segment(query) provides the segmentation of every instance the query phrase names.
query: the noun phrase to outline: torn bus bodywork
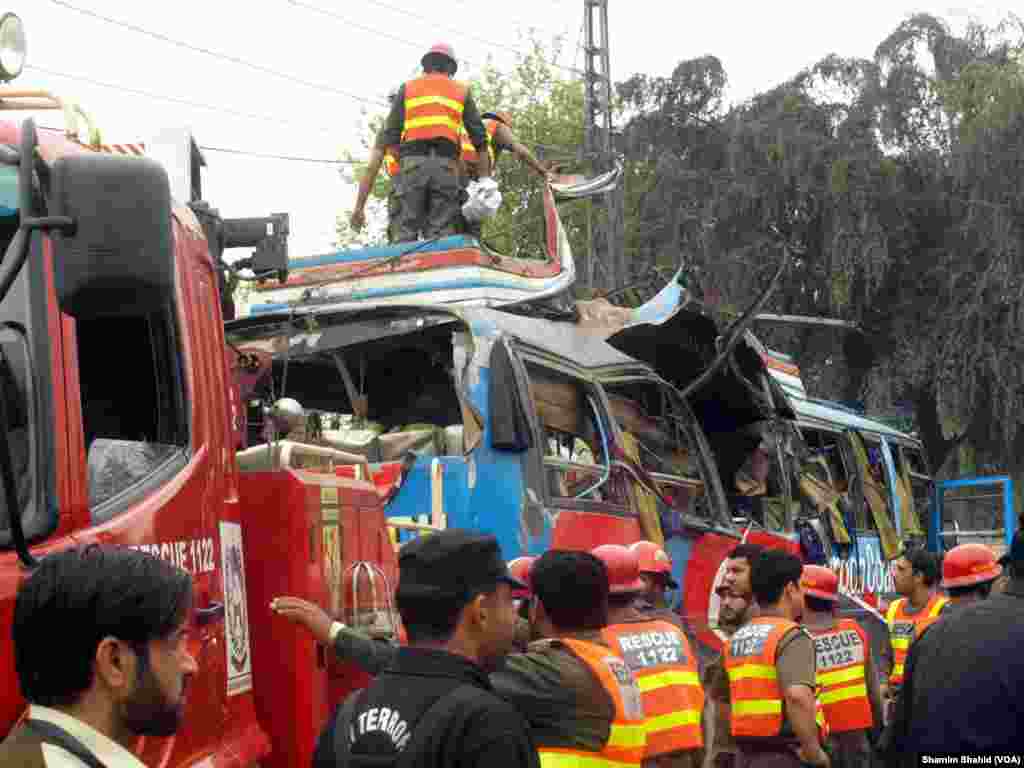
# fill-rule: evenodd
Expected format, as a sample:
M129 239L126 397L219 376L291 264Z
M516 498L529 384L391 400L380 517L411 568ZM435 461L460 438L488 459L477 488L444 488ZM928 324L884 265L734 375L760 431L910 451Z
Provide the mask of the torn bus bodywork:
M629 544L644 538L663 542L673 557L680 590L676 605L707 648L718 644L708 617L711 593L725 554L740 540L701 418L653 368L609 346L604 331L484 307L385 306L350 309L313 308L264 313L227 324L227 339L241 359L251 360L250 370L240 372L241 399L248 419L237 435L242 469L270 460L267 411L281 397L296 399L309 413L305 424L282 437L361 457L366 463L337 466L336 473L348 477L371 477L394 526L465 527L495 533L507 558L558 548L587 549L605 543ZM754 424L771 415L753 408L747 413ZM795 541L773 538L773 544L795 549ZM760 541L760 531L747 536Z

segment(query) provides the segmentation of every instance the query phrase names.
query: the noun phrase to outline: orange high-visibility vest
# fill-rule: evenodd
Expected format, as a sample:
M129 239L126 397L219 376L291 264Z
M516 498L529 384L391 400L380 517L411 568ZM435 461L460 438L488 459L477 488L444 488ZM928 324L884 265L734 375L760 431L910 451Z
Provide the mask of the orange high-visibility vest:
M610 625L602 633L611 646L619 651L635 677L641 693L645 718L646 744L645 757L649 758L702 747L701 715L704 703L704 693L700 683L697 664L686 637L676 626L664 621L652 621Z
M483 121L486 131L486 144L492 168L497 158L494 138L499 122L488 118ZM462 158L468 164L475 165L479 159L479 154L470 139L468 133L463 129L461 136L462 143L461 146Z
M390 146L385 149L383 158L383 162L385 170L388 176L392 178L398 174L400 169L397 153L397 147Z
M821 689L820 698L830 730L834 732L842 732L867 729L873 727L873 716L867 689L866 665L870 652L870 645L863 629L857 622L849 619L839 619L835 628L813 632L817 665L816 681Z
M613 650L597 644L573 639L559 639L596 677L613 700L615 712L608 741L600 752L539 746L537 750L541 768L640 768L645 752L645 733L641 694L631 673L623 660Z
M924 609L913 615L908 614L905 609L909 603L907 598L899 598L890 605L886 614L886 618L889 628L894 658L889 680L891 685L902 685L904 677L904 666L909 647L912 642L928 622L938 616L943 606L948 602L948 598L936 594L931 596Z
M725 645L725 667L729 679L732 718L731 732L734 737L755 739L778 737L784 733L783 694L779 685L776 666L776 655L778 643L789 631L801 628L796 623L779 617L758 617L739 629ZM820 699L816 694L816 719L820 738L823 744L828 734L828 727Z
M930 616L918 622L914 637L914 641L920 638L926 629L936 622L946 614L953 605L951 601L947 600L941 607L938 613L934 616Z
M463 124L463 111L468 90L467 86L442 74L430 73L405 83L404 120L402 142L407 142L441 138L452 142L457 148L460 144L459 139Z

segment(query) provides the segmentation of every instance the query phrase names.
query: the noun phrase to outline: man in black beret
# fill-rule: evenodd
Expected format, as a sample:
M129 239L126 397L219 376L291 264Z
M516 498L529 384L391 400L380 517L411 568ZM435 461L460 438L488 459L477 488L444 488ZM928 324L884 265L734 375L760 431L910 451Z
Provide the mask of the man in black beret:
M511 576L494 537L450 529L416 539L404 545L399 554L400 579L395 598L410 644L397 650L389 664L365 690L355 692L337 709L319 738L313 760L315 768L341 766L381 766L403 758L403 766L429 768L444 766L534 768L540 764L525 721L516 709L493 694L488 675L512 648L517 617L511 589L526 587ZM292 598L279 598L271 607L284 616L296 609Z
M536 560L530 568L531 586L530 617L535 639L524 653L511 653L489 678L495 693L519 710L529 725L534 744L541 753L552 753L564 761L596 759L596 753L605 757L620 750L624 739L639 739L630 743L642 756L644 741L639 729L625 720L643 720L639 687L617 653L609 648L600 631L607 625L609 584L606 566L589 552L550 550ZM271 607L280 615L308 629L319 642L332 647L339 660L351 662L371 674L385 674L404 649L373 640L334 621L317 605L294 597L277 597ZM605 669L622 677L601 674ZM596 666L587 661L597 658Z

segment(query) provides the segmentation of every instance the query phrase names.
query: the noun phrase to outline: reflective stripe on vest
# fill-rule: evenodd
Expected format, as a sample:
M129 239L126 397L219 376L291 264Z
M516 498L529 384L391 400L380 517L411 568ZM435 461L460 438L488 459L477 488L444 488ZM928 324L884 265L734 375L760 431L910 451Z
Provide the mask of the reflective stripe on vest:
M627 623L608 626L602 634L612 647L618 649L635 677L642 695L646 732L646 758L702 747L701 715L704 704L704 693L700 683L696 659L684 634L676 627L666 621L655 620L643 622Z
M467 89L465 85L442 74L431 73L407 82L405 86L405 98L404 102L405 116L401 141L406 142L442 138L450 141L457 146L463 123L462 118Z
M562 643L596 676L613 701L614 707L614 718L607 743L600 752L538 746L538 754L542 768L639 768L644 756L646 739L640 692L626 664L613 650L597 644L573 639L560 639Z
M909 604L907 598L899 598L889 606L886 615L894 657L893 667L889 677L891 685L902 685L904 676L904 665L910 645L928 623L928 620L937 617L943 606L948 602L948 598L938 595L932 595L924 609L913 615L906 613L905 607Z
M831 732L842 732L867 729L873 726L873 717L866 682L866 662L871 650L864 631L856 621L841 618L834 629L814 632L817 668L816 680L821 690L820 697Z
M759 617L740 628L725 645L725 667L729 680L732 717L731 732L735 738L772 738L784 733L783 694L779 686L775 662L778 643L789 631L800 628L797 624L786 619L774 617ZM815 718L822 743L828 734L828 726L820 699L816 694Z
M385 170L388 176L393 177L398 174L400 169L399 162L397 155L396 148L388 147L385 151L383 159Z
M486 131L486 144L492 167L496 159L496 151L494 142L494 138L498 125L497 121L490 119L483 120ZM461 134L462 145L461 143L462 158L465 162L475 165L479 159L479 155L475 147L472 143L464 128Z

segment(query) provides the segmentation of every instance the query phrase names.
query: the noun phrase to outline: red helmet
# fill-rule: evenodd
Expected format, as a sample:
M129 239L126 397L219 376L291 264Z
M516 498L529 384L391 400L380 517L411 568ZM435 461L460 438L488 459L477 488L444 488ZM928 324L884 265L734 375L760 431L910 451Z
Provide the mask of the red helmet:
M942 565L942 573L943 577L941 585L943 588L971 586L994 580L1001 574L1002 570L993 551L987 546L977 543L969 543L956 546L946 553Z
M449 59L451 63L451 74L455 75L458 65L452 46L443 42L437 43L430 48L426 54L425 53L420 62L425 65L427 57L433 54L439 54Z
M808 595L821 599L833 602L838 602L838 578L834 571L824 566L812 565L804 565L800 585Z
M672 577L672 562L666 551L651 541L641 540L631 545L629 549L637 555L639 561L641 573L661 575L666 581L669 587L675 589L678 585Z
M640 576L640 563L636 554L627 547L619 545L603 545L592 550L592 554L605 564L608 574L610 594L620 594L645 591L645 585Z
M530 580L530 571L536 558L531 556L524 556L512 560L508 565L510 573L513 577L527 585L528 590L513 589L513 597L517 599L532 597L532 584Z

